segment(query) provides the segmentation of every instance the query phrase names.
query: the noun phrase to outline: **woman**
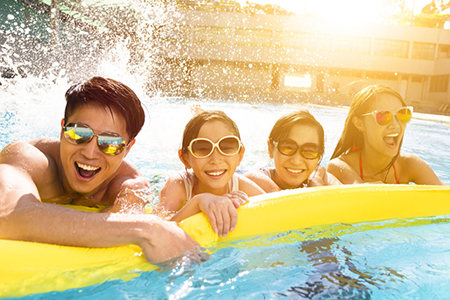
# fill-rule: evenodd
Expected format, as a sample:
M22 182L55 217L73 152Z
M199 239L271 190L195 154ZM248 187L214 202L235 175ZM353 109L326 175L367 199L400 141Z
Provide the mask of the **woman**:
M406 184L412 182L416 184L443 185L445 184L438 178L429 165L416 155L400 151L407 123L411 120L412 108L407 106L401 95L391 88L384 85L373 85L365 88L355 95L348 114L341 137L326 169L344 184L373 183Z
M283 115L275 124L269 136L268 147L270 158L274 159L275 168L265 168L257 171L247 172L244 175L256 183L267 193L288 189L292 189L311 186L330 185L336 185L340 183L335 177L327 173L324 167L319 164L321 160L324 152L324 130L320 123L306 110L302 110Z

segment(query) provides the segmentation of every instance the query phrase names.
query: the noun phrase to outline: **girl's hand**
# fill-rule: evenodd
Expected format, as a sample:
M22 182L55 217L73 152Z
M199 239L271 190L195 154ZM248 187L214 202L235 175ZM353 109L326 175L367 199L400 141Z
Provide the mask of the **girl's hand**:
M199 197L198 204L199 209L206 214L214 231L221 237L227 236L229 232L235 229L237 222L238 214L235 206L239 207L241 203L246 203L245 197L243 192L233 192L222 196L218 196L211 194L201 194L194 197Z
M308 182L309 180L308 186L312 187L317 186L322 186L326 185L325 179L326 175L326 170L322 165L318 165L316 169L310 176Z
M247 203L249 198L247 194L245 192L241 191L237 190L239 191L234 191L224 195L225 196L227 196L231 201L236 209L240 207L242 205Z

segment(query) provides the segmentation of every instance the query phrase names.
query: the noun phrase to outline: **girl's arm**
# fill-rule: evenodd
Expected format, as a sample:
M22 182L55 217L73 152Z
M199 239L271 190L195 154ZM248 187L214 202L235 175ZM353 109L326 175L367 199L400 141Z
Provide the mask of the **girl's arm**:
M265 190L256 183L250 179L245 176L239 175L238 174L239 182L239 190L245 193L250 197L259 195L267 193L265 191ZM270 178L265 175L264 176L273 182Z
M197 213L202 212L206 215L212 227L213 231L219 234L219 236L223 237L227 236L229 231L233 231L236 227L238 215L236 210L235 203L239 203L242 204L248 202L248 197L244 192L239 193L234 192L220 196L208 193L204 193L196 195L181 209L170 220L179 222Z
M232 193L221 196L208 193L196 194L185 206L181 207L186 200L186 193L183 179L178 174L170 177L163 188L160 193L160 202L153 212L160 216L170 216L171 221L179 222L202 211L208 218L214 231L221 236L226 236L229 232L235 229L237 222L237 213L236 208L248 201L248 196L244 193Z
M311 187L316 186L339 185L343 185L342 184L335 176L331 174L326 171L325 167L319 164L317 167L317 170L312 173L309 179L309 184L307 185Z
M176 174L168 179L163 188L161 189L159 197L159 202L153 212L154 213L163 218L172 215L178 211L181 207L184 201L186 201L186 193L183 180L179 174Z
M251 172L246 172L243 176L249 179L255 183L257 185L266 193L276 192L281 190L277 184L270 178L262 172L260 171L249 171Z

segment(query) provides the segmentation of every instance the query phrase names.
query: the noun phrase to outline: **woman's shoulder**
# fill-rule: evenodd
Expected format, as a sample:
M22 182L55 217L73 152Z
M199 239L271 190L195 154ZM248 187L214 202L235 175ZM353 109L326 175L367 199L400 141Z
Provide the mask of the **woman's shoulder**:
M359 154L359 152L350 152L341 155L338 157L334 158L329 161L327 165L327 169L328 171L333 168L340 168L338 169L347 168L354 169L358 162Z
M351 152L342 155L329 161L326 169L328 173L332 175L340 182L344 184L352 184L360 182L361 180L359 173L359 154L355 152Z
M396 160L396 165L405 166L411 165L411 164L415 165L420 164L426 164L426 162L417 155L415 154L401 151Z
M422 159L417 155L411 153L401 152L397 159L395 163L400 180L400 182L412 182L418 184L444 184L442 180L439 179L427 162Z

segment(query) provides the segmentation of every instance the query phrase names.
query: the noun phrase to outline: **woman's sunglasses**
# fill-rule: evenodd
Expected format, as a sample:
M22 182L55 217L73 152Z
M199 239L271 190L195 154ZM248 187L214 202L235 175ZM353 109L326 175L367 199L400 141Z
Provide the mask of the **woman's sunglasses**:
M107 132L99 134L94 134L93 130L87 125L80 123L69 123L62 127L64 131L64 136L67 141L72 144L78 145L87 143L91 141L95 135L97 137L97 141L99 149L106 154L113 156L120 154L127 146L125 140L120 136L116 134Z
M314 143L306 143L299 146L296 142L290 139L283 139L278 142L274 142L274 146L277 147L278 151L282 154L288 156L294 156L298 149L301 156L306 159L311 160L319 158L321 155L320 146Z
M383 111L377 111L377 110L361 115L364 116L373 115L378 125L382 126L386 126L390 124L394 115L397 117L398 121L405 124L409 122L412 116L412 107L400 107L396 112L392 112L387 110Z
M213 152L216 147L220 153L226 156L231 156L237 154L240 150L242 146L240 139L236 136L226 136L222 138L216 143L214 143L210 140L205 138L197 138L191 141L188 147L188 149L193 156L197 158L205 158L210 156Z

